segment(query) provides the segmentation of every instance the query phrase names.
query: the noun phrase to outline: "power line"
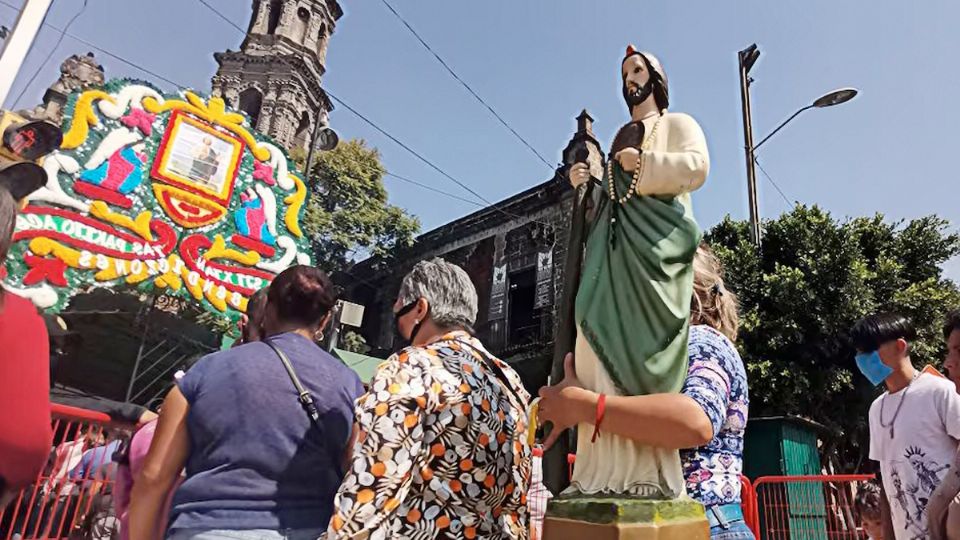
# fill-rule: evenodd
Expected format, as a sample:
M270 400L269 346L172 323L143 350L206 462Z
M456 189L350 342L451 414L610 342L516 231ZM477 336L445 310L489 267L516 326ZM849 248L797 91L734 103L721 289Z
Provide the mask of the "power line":
M120 56L66 31L66 29L62 29L51 24L43 23L43 26L50 28L56 31L61 31L65 35L110 57L142 72L164 81L179 88L181 87L186 88L187 86L172 80L140 66L127 59ZM0 0L0 4L13 10L19 12L20 8L11 4L5 0Z
M57 41L44 59L38 66L34 73L27 82L13 103L13 109L16 109L18 104L44 67L49 61L53 55L62 43L67 31L85 10L88 4L88 0L84 0L83 4L79 11L69 20L67 24L61 32ZM49 9L44 17L41 25L45 24L46 18L49 13Z
M435 188L434 187L390 172L385 172L386 175L433 192L464 202L480 207L486 206L485 205L477 201L461 197L457 195Z
M500 208L464 183L449 174L429 160L386 131L378 125L329 91L326 92L328 96L376 130L385 136L415 157L476 197L494 210L512 219L521 219L523 217L506 211ZM548 224L535 219L530 220L544 226Z
M426 158L395 137L338 97L328 91L326 93L335 101L380 133L385 136L415 157L445 177L458 185L482 201L489 205L493 205L493 203L461 181L455 178Z
M207 0L197 0L224 21L232 26L245 35L247 31L235 23L225 15L206 1Z
M392 6L387 0L380 0L393 14L436 59L454 79L458 82L480 103L507 129L546 165L549 169L553 170L554 166L545 158L526 140L499 114L462 79L451 68L416 31Z
M339 98L329 91L325 91L328 96L386 137L417 158L482 201L489 205L493 205L493 203L462 182L450 175L404 143L380 127L361 113ZM246 31L205 0L197 0L204 6L240 32L246 35ZM284 57L277 57L292 69L295 67L290 65Z
M324 90L328 96L367 124L415 157L442 175L482 201L495 210L512 219L521 219L522 217L500 209L492 202L463 182L454 177L394 136L328 90ZM205 0L197 0L204 6L246 36L246 31ZM277 58L292 69L296 69L283 56ZM531 220L542 225L547 225L538 220ZM470 204L476 204L473 200Z
M794 206L794 205L785 194L779 186L765 170L760 163L758 159L754 156L754 161L763 174L767 179L774 187L784 200L789 208Z

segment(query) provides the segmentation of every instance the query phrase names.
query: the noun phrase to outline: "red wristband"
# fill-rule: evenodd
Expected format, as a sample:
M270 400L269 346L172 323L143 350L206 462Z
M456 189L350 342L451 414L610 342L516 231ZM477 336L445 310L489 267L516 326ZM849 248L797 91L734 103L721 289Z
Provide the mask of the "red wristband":
M599 396L597 406L595 424L595 428L591 439L591 443L594 443L600 435L600 427L604 418L605 410L606 395L602 393Z

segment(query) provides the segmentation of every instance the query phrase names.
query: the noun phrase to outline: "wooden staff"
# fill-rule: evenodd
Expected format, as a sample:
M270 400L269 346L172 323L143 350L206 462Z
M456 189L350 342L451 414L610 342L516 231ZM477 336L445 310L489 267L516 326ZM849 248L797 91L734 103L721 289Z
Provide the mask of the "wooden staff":
M550 384L560 383L564 376L564 358L567 353L574 351L576 338L575 303L581 277L585 243L588 230L588 215L593 208L593 196L598 179L593 178L576 188L563 275L564 279L562 296L557 315L559 321L554 339L554 350L550 380ZM572 428L567 436L559 438L552 448L546 452L543 462L545 483L552 493L558 494L569 485L567 456L575 446L576 431ZM583 141L581 146L563 154L571 158L569 163L563 168L562 176L565 180L570 167L575 162L587 162L591 153L585 146L591 142ZM597 150L593 155L600 156Z

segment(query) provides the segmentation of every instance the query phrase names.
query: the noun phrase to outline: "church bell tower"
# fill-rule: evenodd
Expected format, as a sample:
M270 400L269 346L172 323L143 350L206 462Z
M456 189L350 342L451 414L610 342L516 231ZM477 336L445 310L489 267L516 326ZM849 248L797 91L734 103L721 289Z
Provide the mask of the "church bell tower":
M240 51L229 51L213 54L220 67L212 80L212 94L224 98L229 105L246 112L257 130L272 137L287 149L306 148L317 122L325 127L328 113L334 108L321 86L328 44L336 23L343 13L337 0L254 0L252 17Z

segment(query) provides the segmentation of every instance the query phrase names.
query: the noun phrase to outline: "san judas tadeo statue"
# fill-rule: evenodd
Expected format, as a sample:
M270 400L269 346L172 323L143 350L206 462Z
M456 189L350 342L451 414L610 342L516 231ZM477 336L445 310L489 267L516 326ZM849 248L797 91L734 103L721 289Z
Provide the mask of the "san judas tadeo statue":
M693 216L690 193L703 185L710 167L705 137L698 123L688 114L669 112L668 79L660 62L654 56L629 46L621 63L622 92L632 119L618 130L608 156L593 219L586 237L581 280L577 289L574 320L576 325L575 357L576 375L589 390L609 395L640 395L681 391L687 372L688 323L693 289L693 258L702 234ZM592 441L592 426L579 426L574 473L566 493L611 494L632 498L675 499L686 493L678 450L643 446L623 437L607 433ZM569 168L569 179L575 188L592 179L587 164L578 163Z

